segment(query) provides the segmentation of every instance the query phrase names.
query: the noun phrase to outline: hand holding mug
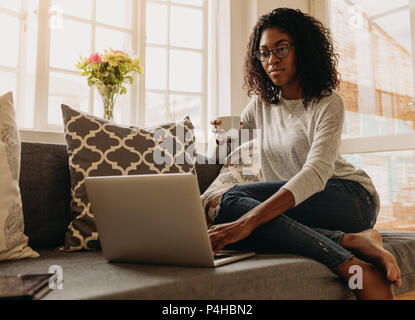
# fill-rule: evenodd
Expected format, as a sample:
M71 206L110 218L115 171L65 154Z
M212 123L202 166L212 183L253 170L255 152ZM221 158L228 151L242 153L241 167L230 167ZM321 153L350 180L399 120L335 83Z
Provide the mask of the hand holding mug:
M230 142L233 134L238 131L240 127L243 123L240 119L240 117L234 116L223 116L217 118L210 123L213 127L212 131L216 136L216 143L220 145L226 142Z

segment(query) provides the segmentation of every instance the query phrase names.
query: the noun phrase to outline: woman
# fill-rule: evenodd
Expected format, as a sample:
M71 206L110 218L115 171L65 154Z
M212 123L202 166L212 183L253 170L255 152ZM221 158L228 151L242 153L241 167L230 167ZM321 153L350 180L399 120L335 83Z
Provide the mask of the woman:
M326 265L346 281L354 274L349 272L351 266L361 266L363 273L363 288L354 290L358 299L394 299L392 285L401 286L400 270L393 255L383 248L382 239L379 233L373 229L380 206L378 194L369 176L362 170L358 170L340 156L339 151L345 110L342 98L334 91L338 85L337 60L329 31L318 21L298 10L281 8L261 17L254 28L249 43L245 66L245 86L248 90L248 95L254 97L241 114L242 128L258 130L260 134L261 168L265 182L233 187L223 195L219 212L209 232L211 243L215 254L223 248L254 250L283 251L310 257Z

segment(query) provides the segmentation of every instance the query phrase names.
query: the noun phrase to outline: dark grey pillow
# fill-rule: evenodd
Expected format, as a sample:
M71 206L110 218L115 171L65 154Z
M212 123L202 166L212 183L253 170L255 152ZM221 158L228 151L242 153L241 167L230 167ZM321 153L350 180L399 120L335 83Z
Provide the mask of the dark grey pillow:
M60 145L40 143L22 142L21 159L20 189L21 191L24 216L25 233L29 238L29 245L34 248L55 248L63 244L66 231L68 227L70 216L70 180L68 164L68 156L65 145Z
M71 251L86 249L95 249L99 247L98 234L85 188L85 179L89 176L104 176L150 174L179 173L196 173L195 167L196 159L194 128L188 117L182 121L145 129L122 126L112 122L80 112L65 105L62 105L64 128L69 158L69 165L71 180L71 211L72 219L65 237L65 245L61 249Z

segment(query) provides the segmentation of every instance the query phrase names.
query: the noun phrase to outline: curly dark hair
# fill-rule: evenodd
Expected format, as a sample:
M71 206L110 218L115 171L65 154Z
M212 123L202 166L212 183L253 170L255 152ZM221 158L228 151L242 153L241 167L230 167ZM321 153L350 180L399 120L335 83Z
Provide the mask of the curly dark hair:
M245 59L244 76L244 87L248 92L248 96L258 95L260 101L268 105L277 104L281 93L281 88L273 83L264 70L260 61L258 61L254 55L254 51L259 48L261 36L264 30L275 27L290 35L293 41L295 48L295 63L300 86L302 90L302 99L306 110L309 103L314 99L319 100L323 97L330 94L338 87L340 80L340 76L337 70L338 56L334 51L334 46L330 32L321 22L310 16L301 12L302 11L288 8L278 8L267 14L260 17L254 28L249 41L247 55Z

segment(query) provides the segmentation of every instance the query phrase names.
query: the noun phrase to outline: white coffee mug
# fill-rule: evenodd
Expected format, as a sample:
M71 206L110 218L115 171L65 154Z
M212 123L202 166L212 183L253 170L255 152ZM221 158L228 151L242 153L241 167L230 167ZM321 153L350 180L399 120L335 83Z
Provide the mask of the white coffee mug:
M222 123L216 125L218 132L216 132L220 135L224 135L226 137L233 137L238 135L238 133L240 126L240 117L238 116L221 116L216 118L216 120L220 120L221 122Z

